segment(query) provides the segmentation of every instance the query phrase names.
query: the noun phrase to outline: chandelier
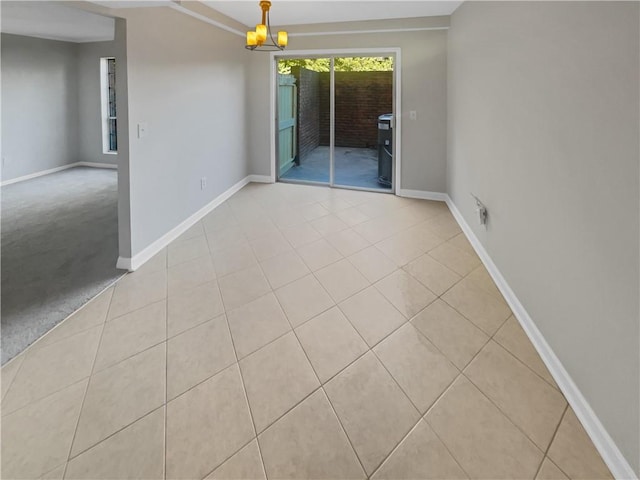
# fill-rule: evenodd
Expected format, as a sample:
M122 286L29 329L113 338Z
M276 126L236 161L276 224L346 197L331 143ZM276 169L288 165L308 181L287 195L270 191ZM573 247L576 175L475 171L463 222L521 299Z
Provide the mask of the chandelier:
M269 16L269 12L271 5L270 1L263 0L259 2L262 12L261 24L256 25L256 30L247 32L245 48L250 50L269 51L284 50L288 42L288 36L286 31L281 31L277 32L277 39L275 39L271 31Z

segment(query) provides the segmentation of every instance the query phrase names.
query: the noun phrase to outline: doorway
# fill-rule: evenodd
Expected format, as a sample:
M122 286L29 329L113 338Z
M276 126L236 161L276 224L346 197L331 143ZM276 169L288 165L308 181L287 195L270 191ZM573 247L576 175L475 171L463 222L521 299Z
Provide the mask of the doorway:
M399 88L397 65L399 53L391 49L383 52L334 52L324 55L312 55L295 52L284 55L274 55L275 99L276 126L273 139L275 150L275 180L285 182L326 185L334 187L389 193L394 193L399 169L399 147L394 139L399 138L398 106Z

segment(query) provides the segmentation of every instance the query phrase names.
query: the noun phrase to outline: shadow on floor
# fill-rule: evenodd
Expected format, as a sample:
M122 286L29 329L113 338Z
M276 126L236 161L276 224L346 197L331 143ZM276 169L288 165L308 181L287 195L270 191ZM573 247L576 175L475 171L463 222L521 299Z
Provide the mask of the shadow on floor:
M2 329L1 348L1 360L4 364L122 275L124 271L115 269L118 253L117 200L117 170L79 167L2 187L1 277L2 285L1 322Z
M335 185L357 187L387 191L392 189L378 183L378 161L377 150L365 148L335 147L335 168L334 181ZM298 180L329 183L329 146L319 146L304 158L299 165L292 167L279 178L286 180Z

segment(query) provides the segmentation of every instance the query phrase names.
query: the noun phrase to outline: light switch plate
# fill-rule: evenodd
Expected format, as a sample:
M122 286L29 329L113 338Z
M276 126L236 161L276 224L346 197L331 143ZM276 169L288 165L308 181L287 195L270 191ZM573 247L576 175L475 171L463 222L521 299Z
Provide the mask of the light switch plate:
M148 132L148 123L146 122L142 122L138 123L138 138L140 139L146 137Z

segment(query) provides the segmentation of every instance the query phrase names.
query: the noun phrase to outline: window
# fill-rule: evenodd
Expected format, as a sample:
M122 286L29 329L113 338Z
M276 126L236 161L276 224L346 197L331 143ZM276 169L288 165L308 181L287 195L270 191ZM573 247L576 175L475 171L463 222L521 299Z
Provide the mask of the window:
M116 80L115 73L116 63L115 58L108 57L106 58L101 58L100 70L101 76L102 108L103 153L110 154L117 154L117 130L116 107L116 95L115 84Z

